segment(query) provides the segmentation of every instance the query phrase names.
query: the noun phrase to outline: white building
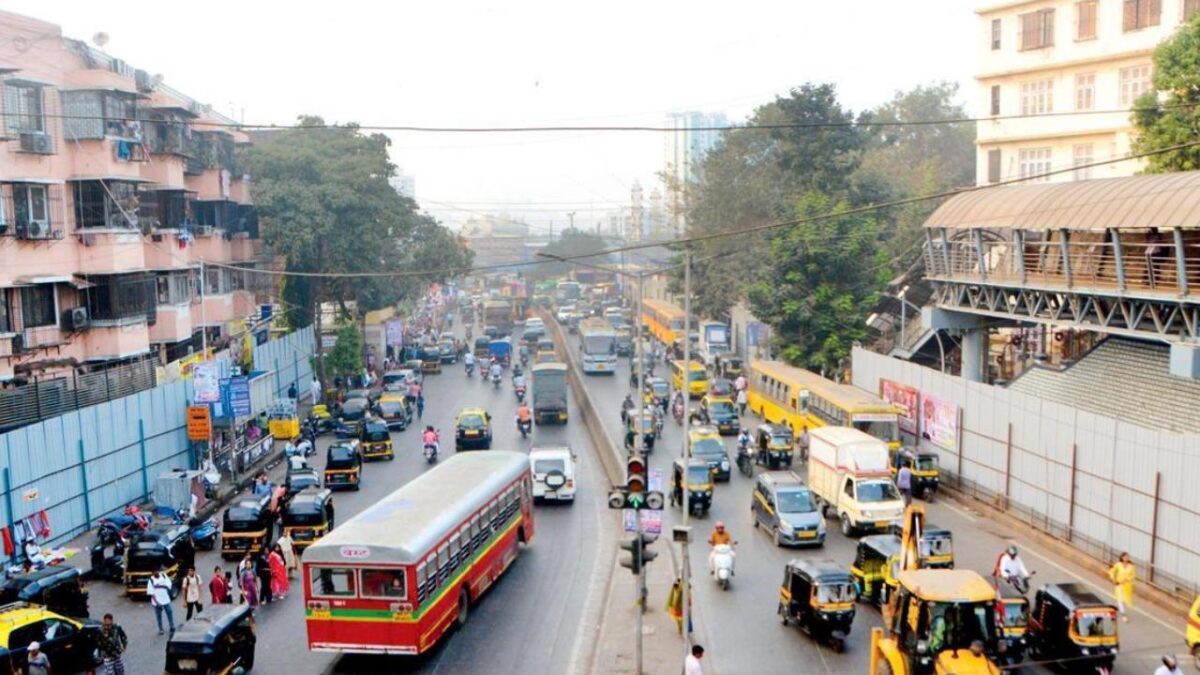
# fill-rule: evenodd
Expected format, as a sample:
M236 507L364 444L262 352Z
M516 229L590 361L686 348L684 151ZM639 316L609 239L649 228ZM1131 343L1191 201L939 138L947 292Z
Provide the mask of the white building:
M691 111L668 114L665 125L674 130L664 135L664 172L669 178L666 186L667 202L671 216L672 224L677 231L681 231L683 226L682 213L685 199L684 188L699 178L699 170L705 154L720 141L722 132L714 128L728 126L728 120L723 114Z
M982 0L977 8L980 61L976 102L978 117L1031 116L977 123L977 184L985 184L1108 159L1129 154L1131 136L1130 111L1137 97L1151 88L1153 49L1200 8L1200 0ZM1045 180L1063 181L1133 175L1140 167L1139 162L1129 161L1056 175Z

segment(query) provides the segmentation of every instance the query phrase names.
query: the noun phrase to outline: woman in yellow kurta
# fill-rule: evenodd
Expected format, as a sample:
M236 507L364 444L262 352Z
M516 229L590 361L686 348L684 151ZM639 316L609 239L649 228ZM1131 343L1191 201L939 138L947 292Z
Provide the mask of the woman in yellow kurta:
M1133 606L1133 585L1136 578L1136 569L1128 554L1123 552L1116 563L1108 570L1108 575L1114 586L1114 596L1123 621L1129 621L1126 612L1126 606Z

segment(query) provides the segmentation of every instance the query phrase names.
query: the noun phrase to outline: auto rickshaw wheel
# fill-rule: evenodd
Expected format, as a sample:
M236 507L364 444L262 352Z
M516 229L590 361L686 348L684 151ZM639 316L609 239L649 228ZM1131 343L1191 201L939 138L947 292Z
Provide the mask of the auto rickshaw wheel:
M470 609L470 599L467 590L464 588L460 590L458 604L458 608L456 618L456 625L460 628L464 627L469 617Z
M782 625L787 626L789 621L784 603L780 603L777 611L780 616Z
M831 648L837 653L843 653L845 649L845 640L840 637L831 637L830 640L831 644Z

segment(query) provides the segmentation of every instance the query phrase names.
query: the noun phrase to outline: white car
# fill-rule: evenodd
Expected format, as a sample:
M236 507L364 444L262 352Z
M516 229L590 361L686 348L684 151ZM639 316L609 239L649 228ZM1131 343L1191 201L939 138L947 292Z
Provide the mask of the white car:
M573 502L576 494L576 477L574 455L568 447L535 447L530 452L529 457L531 474L533 482L533 496L535 500Z
M545 327L544 323L542 319L537 317L533 317L526 320L524 328L527 330L531 328L538 328L544 331Z
M557 321L561 322L565 322L569 320L571 316L575 314L575 304L561 306L557 311L556 316Z

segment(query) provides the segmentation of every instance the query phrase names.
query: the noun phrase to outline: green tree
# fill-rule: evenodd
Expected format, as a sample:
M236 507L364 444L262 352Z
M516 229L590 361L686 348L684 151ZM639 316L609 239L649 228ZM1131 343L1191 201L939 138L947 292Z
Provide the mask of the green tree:
M604 239L596 234L575 228L568 228L563 230L560 236L545 247L544 253L548 255L566 257L581 256L599 252L605 250L608 246ZM570 263L556 262L549 262L531 269L534 277L561 276L567 274L577 266ZM610 260L608 256L597 256L584 259L579 262L602 266Z
M842 369L853 342L866 337L865 313L875 302L886 275L877 265L879 254L876 246L880 225L874 213L860 213L829 217L772 231L768 237L769 255L765 256L763 279L749 288L747 294L753 313L771 325L785 360L817 371L834 372ZM798 198L793 207L799 218L846 211L851 208L850 202L811 192Z
M1135 130L1132 148L1136 153L1150 152L1182 144L1196 142L1200 137L1200 16L1196 16L1168 39L1158 45L1154 53L1153 89L1145 93L1136 101L1132 119ZM1195 170L1200 169L1200 146L1190 146L1147 157L1145 172L1152 173ZM1160 99L1159 92L1166 95Z
M335 345L330 349L325 358L325 364L328 374L333 377L340 376L344 378L361 373L363 366L363 349L362 336L356 323L349 321L345 321L337 328Z

